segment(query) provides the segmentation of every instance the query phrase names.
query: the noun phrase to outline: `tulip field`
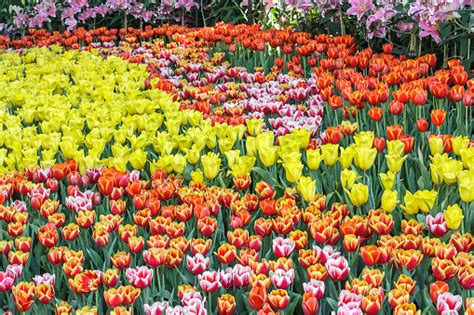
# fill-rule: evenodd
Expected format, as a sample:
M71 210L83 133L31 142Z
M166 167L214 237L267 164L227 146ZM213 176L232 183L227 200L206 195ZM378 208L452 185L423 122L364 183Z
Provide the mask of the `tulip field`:
M286 28L266 28L256 25L218 23L207 27L171 25L118 28L105 27L52 32L34 28L19 36L0 36L0 312L4 314L200 314L305 314L389 314L474 314L474 71L455 57L442 63L434 53L415 56L397 53L388 39L379 50L360 46L352 35L314 34Z

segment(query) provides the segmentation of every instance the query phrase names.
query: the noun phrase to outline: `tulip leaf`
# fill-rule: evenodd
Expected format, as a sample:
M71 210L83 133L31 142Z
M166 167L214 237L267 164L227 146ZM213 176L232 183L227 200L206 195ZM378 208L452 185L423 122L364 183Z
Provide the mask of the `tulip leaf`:
M286 311L289 313L287 314L292 314L296 313L294 312L297 306L301 299L301 296L302 295L291 292L292 298L292 302L287 306Z
M332 310L337 311L338 309L338 301L332 298L328 297L325 299L330 306Z

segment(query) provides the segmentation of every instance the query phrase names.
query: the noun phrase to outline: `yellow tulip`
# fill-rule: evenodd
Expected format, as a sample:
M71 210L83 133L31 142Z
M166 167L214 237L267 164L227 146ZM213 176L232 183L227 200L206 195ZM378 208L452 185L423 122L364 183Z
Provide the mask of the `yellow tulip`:
M337 144L333 144L329 143L322 146L321 145L321 150L324 161L324 163L328 166L333 166L336 162L338 158L338 151L339 145Z
M164 154L166 155L161 155L156 163L157 170L158 169L165 169L168 173L173 171L173 156L168 154Z
M354 161L355 166L365 171L369 170L372 166L374 163L377 155L377 151L375 148L356 146L354 150L355 150Z
M289 151L283 152L279 151L280 156L283 162L286 163L300 163L301 161L301 153L298 151Z
M464 218L462 209L460 208L458 204L453 204L455 205L448 206L448 207L444 212L445 219L447 227L452 230L455 230L459 228L462 222L463 218Z
M189 150L186 151L186 158L189 163L193 165L199 162L201 155L201 149L197 147L199 146L193 145L192 146Z
M238 156L236 159L234 164L230 164L228 165L231 170L232 174L234 178L238 177L240 175L249 175L255 165L256 159L254 156Z
M125 172L126 170L126 166L128 161L126 158L122 157L112 157L108 159L108 167L112 167L121 172Z
M201 122L203 117L203 113L199 111L194 111L188 111L188 120L192 127L193 126L199 126L199 125ZM159 126L158 127L159 129Z
M413 215L417 214L419 211L419 203L415 195L408 191L406 191L406 193L404 197L404 205L399 206L403 209L404 212L408 214Z
M353 185L350 191L349 196L351 201L354 206L361 206L368 202L369 197L369 193L368 186L365 185L361 183L358 183Z
M253 118L255 119L250 119L246 120L246 123L247 129L250 135L255 137L257 135L260 133L263 127L264 119L259 118L261 119Z
M299 180L297 186L298 191L306 202L309 202L313 200L316 194L316 182L314 179L313 181L311 177L302 176Z
M385 189L381 198L381 208L385 211L389 212L393 211L399 202L398 198L398 194L397 191L394 191L386 189L386 191Z
M266 148L272 147L274 142L274 133L271 131L268 131L264 132L259 133L256 138L257 145L256 143L257 148L257 152L258 150L259 152Z
M221 161L218 155L212 152L210 152L203 156L202 156L201 160L204 170L204 174L207 179L211 180L215 178L218 175L220 168Z
M341 165L342 168L345 169L349 168L351 165L356 152L352 146L350 146L345 148L341 147L340 149L341 153L340 154L339 161Z
M233 165L236 163L236 159L240 156L240 151L238 150L230 150L224 153L225 158L226 156L227 165Z
M258 155L265 167L269 167L273 166L276 162L278 158L278 154L279 148L278 146L270 146L259 150L259 155Z
M429 143L430 151L433 156L436 154L442 154L444 151L444 146L443 142L441 138L436 136L432 136L434 137L430 137L428 141Z
M175 173L176 172L178 174L183 174L186 166L186 157L179 153L175 155L174 156L172 163L172 167Z
M404 161L406 160L407 156L400 157L399 155L389 154L385 156L387 163L387 165L389 169L392 173L396 173L400 171Z
M468 148L469 146L469 141L470 143L469 137L465 136L459 136L452 138L451 143L452 143L453 151L456 155L460 156L462 151Z
M417 200L419 209L424 212L429 213L429 212L434 205L435 202L437 197L437 191L433 190L420 190L415 193L415 196Z
M140 149L135 151L129 155L129 161L133 168L139 170L144 168L147 158L147 152Z
M472 170L474 170L474 147L470 147L470 148L462 150L461 153L461 159L465 168Z
M381 180L382 185L384 188L384 190L392 190L394 186L395 182L395 173L389 171L386 173L380 173L379 176Z
M206 133L206 138L205 136L206 142L206 144L207 148L211 150L214 149L217 143L217 141L215 133L211 133L213 132L209 133Z
M235 143L234 139L233 139L230 137L226 137L218 140L219 145L219 149L221 153L223 153L230 150L234 147Z
M351 189L353 185L356 181L357 179L361 178L357 173L356 171L347 169L345 169L341 171L341 183L343 187L344 188Z
M204 182L204 176L202 171L199 168L191 172L190 177L191 175L191 180L195 183L199 183L199 184Z
M362 131L364 132L359 132L359 133L353 136L356 146L361 147L372 148L374 139L374 133L371 131Z
M474 201L474 170L469 170L471 171L463 171L458 173L458 188L460 197L462 201L468 203Z
M285 171L286 178L289 182L294 183L298 182L298 181L302 174L302 172L304 165L300 162L285 162L282 164Z
M456 183L458 174L463 168L463 163L454 159L451 158L441 164L441 171L443 182L449 185L455 183Z
M311 134L310 133L307 129L301 128L299 129L294 129L292 132L293 138L298 144L300 149L305 149L308 145L310 141Z
M246 146L246 151L248 155L256 155L257 153L257 139L254 137L247 137L246 140L245 144Z
M396 139L398 140L395 140L387 141L387 148L388 154L394 155L396 156L400 156L404 155L404 143L400 140Z
M306 155L307 165L312 171L319 169L321 161L322 161L322 156L319 148L315 149L306 150Z

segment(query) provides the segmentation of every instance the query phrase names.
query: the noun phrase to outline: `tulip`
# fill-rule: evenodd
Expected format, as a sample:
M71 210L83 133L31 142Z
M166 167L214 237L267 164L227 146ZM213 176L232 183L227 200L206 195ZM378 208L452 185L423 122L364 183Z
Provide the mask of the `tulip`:
M422 132L426 132L429 128L429 124L425 119L421 118L419 119L418 119L416 123L418 131L424 133Z
M379 314L377 313L381 310L382 304L382 300L380 296L374 295L367 295L362 298L361 308L365 311L363 312L365 312L370 315L375 314Z
M341 173L341 183L344 188L351 189L354 184L360 177L355 170L344 169Z
M293 252L295 247L295 243L290 238L286 239L279 237L278 237L273 240L272 245L273 250L277 258L282 257L289 257L292 253Z
M316 315L318 311L319 307L318 299L310 292L307 292L303 294L302 308L303 312L304 315Z
M255 187L255 191L260 198L262 199L271 198L274 196L275 192L272 186L269 184L263 181L261 181L257 183Z
M440 109L433 109L431 112L431 120L434 126L439 127L443 124L446 117L446 113L444 110Z
M266 288L261 285L260 286L257 282L257 285L252 287L249 293L248 298L248 302L251 308L255 310L260 310L266 302L268 298L267 296L267 292Z
M446 259L440 259L436 257L432 260L431 264L433 272L433 274L437 280L442 281L448 281L452 278L453 278L459 268L450 260Z
M383 109L378 107L372 107L372 108L368 110L368 112L370 119L376 122L380 121L382 119L383 113Z
M326 131L326 135L330 143L336 145L334 144L339 144L341 136L341 134L339 128L335 127L329 127Z
M356 146L355 149L354 162L355 166L359 168L364 171L367 171L374 164L376 156L377 156L377 150L374 148L362 147Z
M346 193L348 193L351 201L353 205L357 207L361 206L367 202L369 198L369 195L368 186L365 185L361 183L358 183L353 185L349 193L346 189Z
M253 136L257 136L261 131L263 126L264 120L262 119L250 119L246 120L247 129L250 135Z
M398 305L402 305L409 302L410 300L410 294L406 290L399 288L394 288L394 289L388 292L388 300L390 305L394 310Z
M67 315L72 314L72 306L68 303L66 301L62 301L55 305L56 314Z
M298 190L303 198L306 202L309 202L313 200L316 194L316 182L314 179L313 181L311 177L302 176L299 180L297 186Z
M431 283L429 287L430 296L434 304L435 303L436 304L438 296L442 293L447 292L449 291L449 287L447 282L441 281L438 281Z
M382 137L377 137L375 138L374 139L374 143L373 145L374 147L379 153L384 151L386 144L386 142L384 138Z
M448 313L457 313L460 309L462 305L462 297L459 295L453 295L452 293L448 292L444 292L440 294L439 293L436 303L436 309L438 313L438 314L442 314L443 312Z
M319 169L320 164L323 158L322 153L321 155L320 149L310 149L312 150L307 150L306 153L307 166L313 171Z
M458 281L462 288L466 289L467 290L472 290L474 287L474 267L471 265L466 265L462 267L461 267L458 272Z
M391 114L394 115L399 115L403 112L404 108L404 103L395 100L391 102L390 102L388 106L388 108Z
M218 175L220 168L221 161L219 157L215 153L209 152L201 158L204 170L204 175L205 175L207 179L211 180L215 178Z
M326 144L322 146L321 145L321 150L324 162L327 166L331 166L335 164L337 160L338 156L338 151L339 145L337 144Z
M404 161L406 160L407 156L400 157L399 155L389 154L385 156L387 163L387 165L391 173L397 173L400 171Z
M105 290L103 295L106 303L109 307L115 307L121 305L123 302L123 298L122 296L117 289L113 288L111 288L106 291Z
M292 163L285 163L285 162L282 164L285 171L286 178L289 182L294 183L298 182L299 178L301 177L304 166L303 164L299 162L295 163L291 162Z
M425 105L427 100L427 91L423 89L419 88L415 88L410 91L410 99L414 105Z
M400 138L403 134L403 127L399 125L392 125L386 127L386 131L387 139L390 140L395 140Z
M232 315L236 307L235 297L229 294L225 294L218 298L218 303L217 301L219 315Z
M442 154L444 151L444 146L443 142L441 138L436 136L430 136L428 139L430 151L432 156L434 156L437 154Z
M225 243L218 248L216 255L220 262L224 264L230 264L235 259L236 255L236 247L232 245Z
M271 293L267 296L271 306L276 309L280 309L282 310L286 308L289 303L289 296L287 290L278 289L270 292Z
M398 198L398 194L397 191L394 191L386 189L383 193L382 195L381 202L381 208L385 211L390 212L394 210L399 202Z
M356 153L353 147L351 146L345 148L341 147L341 153L339 158L339 162L340 162L342 168L345 169L349 168L351 166L355 153Z
M215 271L204 271L203 273L198 275L198 279L200 287L206 292L216 292L219 287L219 273Z
M385 190L392 190L395 183L395 173L393 173L389 171L390 172L384 173L380 173L379 175L382 185L383 186Z
M366 265L371 266L378 264L379 260L379 258L381 254L377 246L373 245L366 245L368 246L363 246L360 248L360 252L362 259Z
M166 301L162 301L164 302L156 302L151 305L151 306L147 304L144 304L144 309L145 315L162 315L166 314L166 310L168 309L169 305L170 304Z
M35 291L35 286L33 282L20 282L12 288L13 299L18 311L23 312L28 311L34 303Z
M455 230L459 228L462 222L463 218L464 218L462 209L460 208L458 204L453 204L455 205L448 206L448 207L444 212L445 219L447 227L452 230Z
M341 256L337 258L330 258L326 261L325 266L329 275L332 279L337 281L341 281L345 279L349 273L350 269L347 260L342 256Z

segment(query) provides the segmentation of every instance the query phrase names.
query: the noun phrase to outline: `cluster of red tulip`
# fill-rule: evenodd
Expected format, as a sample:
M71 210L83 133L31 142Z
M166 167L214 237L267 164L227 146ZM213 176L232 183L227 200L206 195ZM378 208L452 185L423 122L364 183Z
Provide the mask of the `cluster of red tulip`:
M161 298L154 307L175 315L187 304L172 306L174 286L181 283L179 300L197 298L192 307L224 314L247 312L253 309L265 314L287 309L291 314L299 304L305 314L316 314L320 305L328 312L331 304L321 298L339 297L339 313L344 314L362 310L368 314L378 314L386 302L399 315L417 309L411 297L416 287L420 295L424 286L429 286L429 293L439 312L459 310L458 298L449 293L458 284L463 291L474 289L473 238L471 233L454 233L446 242L437 237L445 234L435 222L428 222L428 228L415 220L401 220L401 235L391 235L395 222L392 214L373 209L366 215L351 215L348 206L342 203L326 204L326 196L318 196L305 206L292 189L276 200L274 188L262 180L252 190L242 191L192 182L185 186L182 178L159 171L154 173L151 180L143 180L138 171L125 172L96 168L81 176L74 161L68 161L46 170L36 169L21 175L4 176L1 180L3 203L0 207L0 218L13 242L8 240L0 241L0 249L10 262L5 272L0 272L0 292L12 292L11 298L19 311L26 311L35 305L35 300L43 304L55 303L57 314L70 314L76 297L98 299L95 312L102 313L108 305L117 314L128 313L133 305L150 310L155 295ZM433 274L412 276L415 268L430 266ZM48 263L35 267L40 257L47 257ZM339 295L340 286L345 281L345 289ZM35 232L28 227L33 224L37 227ZM166 303L161 300L165 295L170 300ZM7 294L4 305L11 301ZM80 309L87 304L74 305ZM398 279L392 286L393 276ZM34 277L34 283L26 280ZM466 304L471 313L474 309Z

